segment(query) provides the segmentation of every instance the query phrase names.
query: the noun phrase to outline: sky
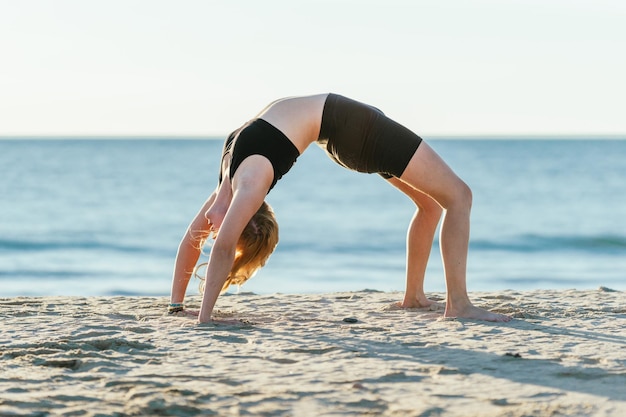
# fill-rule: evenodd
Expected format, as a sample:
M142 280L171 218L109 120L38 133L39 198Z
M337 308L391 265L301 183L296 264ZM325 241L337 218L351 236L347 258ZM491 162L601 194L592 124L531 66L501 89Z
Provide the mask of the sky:
M0 136L219 136L232 131L277 97L333 92L371 104L422 136L480 135L626 135L626 2L620 0L227 0L0 0Z

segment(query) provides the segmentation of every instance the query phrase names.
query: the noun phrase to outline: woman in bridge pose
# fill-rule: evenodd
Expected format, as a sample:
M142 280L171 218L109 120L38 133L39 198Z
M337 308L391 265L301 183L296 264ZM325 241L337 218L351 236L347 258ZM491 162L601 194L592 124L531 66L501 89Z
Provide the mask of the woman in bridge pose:
M280 178L287 173L298 157L314 142L323 147L331 158L346 168L367 173L378 173L415 203L417 209L408 229L407 244L406 288L401 306L407 308L427 307L435 302L425 296L423 284L426 267L437 226L443 214L440 236L440 245L447 290L444 316L501 322L511 320L508 316L491 312L474 306L469 299L466 288L466 271L472 198L471 190L419 136L387 117L379 109L336 94L322 94L280 99L270 104L251 120L229 135L224 146L218 185L190 224L179 246L174 270L169 311L175 313L183 310L183 300L190 277L199 257L202 245L212 232L216 234L207 265L201 307L198 313L198 322L208 322L219 294L231 284L242 284L264 265L278 242L278 227L272 211L264 199Z

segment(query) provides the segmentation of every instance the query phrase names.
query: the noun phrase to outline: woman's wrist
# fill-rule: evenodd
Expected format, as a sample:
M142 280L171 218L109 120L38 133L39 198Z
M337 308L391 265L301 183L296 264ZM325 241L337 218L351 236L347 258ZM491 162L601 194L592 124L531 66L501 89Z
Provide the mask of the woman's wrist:
M184 310L184 304L182 303L169 303L168 308L168 314L174 314L180 312Z

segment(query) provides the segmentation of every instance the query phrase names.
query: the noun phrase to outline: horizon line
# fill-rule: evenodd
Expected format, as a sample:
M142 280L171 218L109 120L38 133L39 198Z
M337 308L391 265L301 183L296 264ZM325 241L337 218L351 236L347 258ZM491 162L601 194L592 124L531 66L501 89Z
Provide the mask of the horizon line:
M517 134L436 134L430 135L422 134L421 137L429 139L442 140L556 140L626 140L626 133L618 134L599 134L595 133L583 134L543 134L539 133ZM132 134L126 135L122 134L104 135L82 134L60 135L0 135L0 140L164 140L168 139L195 140L217 140L224 139L228 134L220 134L198 135L192 134L188 135L182 134Z

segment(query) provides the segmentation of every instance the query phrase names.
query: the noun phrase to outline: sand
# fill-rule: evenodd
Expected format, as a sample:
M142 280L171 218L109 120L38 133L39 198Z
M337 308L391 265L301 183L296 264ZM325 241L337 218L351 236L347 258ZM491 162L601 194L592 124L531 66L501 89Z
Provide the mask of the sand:
M463 320L441 320L442 310L404 310L393 307L402 294L371 291L317 295L227 295L218 300L219 317L244 320L238 325L198 325L190 318L166 316L166 297L56 297L0 299L0 415L39 416L211 415L224 416L341 416L354 415L415 416L626 416L626 293L602 288L588 291L509 291L470 294L475 304L515 316L515 321L500 324ZM191 297L186 301L197 308L200 297Z

